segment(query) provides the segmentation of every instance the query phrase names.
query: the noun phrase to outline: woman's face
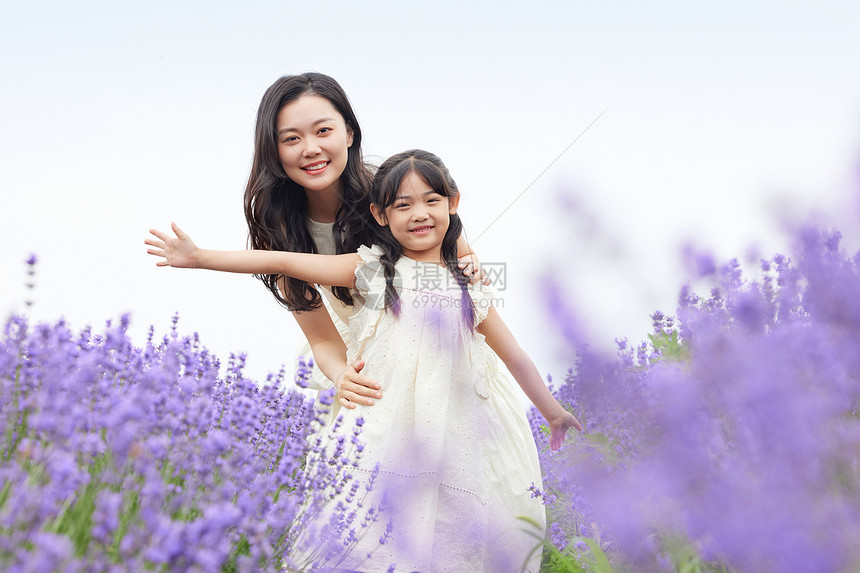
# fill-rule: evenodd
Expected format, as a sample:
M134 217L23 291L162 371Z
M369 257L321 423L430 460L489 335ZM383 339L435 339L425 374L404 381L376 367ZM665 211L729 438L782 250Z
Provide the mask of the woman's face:
M340 193L340 177L346 166L349 148L353 141L353 132L346 124L344 119L330 101L323 97L309 94L283 106L276 117L276 132L279 158L286 175L293 181L308 191L332 190Z

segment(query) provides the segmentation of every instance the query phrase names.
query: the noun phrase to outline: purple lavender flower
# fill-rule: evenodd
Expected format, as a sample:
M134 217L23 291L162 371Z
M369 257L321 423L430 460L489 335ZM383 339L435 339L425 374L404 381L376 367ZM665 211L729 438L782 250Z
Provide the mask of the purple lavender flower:
M686 287L679 298L678 320L655 312L651 343L634 347L621 340L616 362L602 361L579 350L576 367L555 390L556 396L580 415L588 433L556 455L542 454L546 489L551 492L550 516L559 524L550 537L570 531L583 520L593 526L579 533L608 538L613 561L623 569L650 571L693 557L741 571L808 571L852 569L860 563L860 551L854 541L860 536L860 490L853 486L860 477L858 409L860 394L860 270L857 259L840 253L839 235L806 229L799 234L800 253L795 262L781 254L762 264L763 278L757 282L745 279L736 260L712 272L714 286L708 297L700 297Z
M87 327L75 334L65 323L29 325L24 317L12 317L6 324L0 347L0 536L0 569L57 570L70 571L92 569L118 571L203 569L278 570L327 498L317 496L320 473L309 478L304 466L319 426L320 411L303 395L279 392L277 379L262 387L242 376L243 355L231 357L224 375L219 374L220 362L203 347L197 336L180 337L175 318L171 334L158 341L152 331L145 348L136 348L127 337L128 315L99 332ZM358 504L360 485L344 476L351 459L329 459L332 469L328 483L344 488ZM345 516L356 513L347 503L339 512Z
M306 361L304 356L300 356L298 360L298 367L295 374L294 380L296 385L301 388L308 388L309 382L308 382L312 374L314 363L313 359L311 358Z

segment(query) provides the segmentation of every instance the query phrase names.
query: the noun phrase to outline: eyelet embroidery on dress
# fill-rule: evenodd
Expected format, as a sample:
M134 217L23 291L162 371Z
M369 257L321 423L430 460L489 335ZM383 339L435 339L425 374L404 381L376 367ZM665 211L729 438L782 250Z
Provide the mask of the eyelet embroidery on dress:
M431 471L419 472L415 474L407 474L386 470L379 470L378 474L382 474L405 479L416 479L433 476L437 477L441 475L439 472ZM480 503L485 506L489 506L489 501L472 491L454 486L443 482L439 482L438 486L466 495L470 496ZM370 475L374 472L360 467L355 467L353 469Z

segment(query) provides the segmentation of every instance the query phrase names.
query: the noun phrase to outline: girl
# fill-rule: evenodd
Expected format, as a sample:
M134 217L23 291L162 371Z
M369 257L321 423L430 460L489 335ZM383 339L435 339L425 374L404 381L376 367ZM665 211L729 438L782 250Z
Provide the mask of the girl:
M331 254L354 252L360 244L369 244L367 194L372 176L362 157L360 127L346 94L334 78L318 73L281 77L269 87L262 99L257 113L253 162L244 197L244 208L252 249ZM349 290L341 287L322 290L331 314L324 307L320 293L305 280L275 272L255 272L278 301L292 311L308 341L317 365L340 363L347 350L343 340L347 333L346 321L352 312L352 300ZM338 396L341 404L352 408L357 403L369 405L382 396L379 384L358 373L359 364L339 372ZM463 274L472 275L479 270L465 239L459 238ZM330 387L332 383L315 368L313 380L318 388Z
M249 273L283 274L308 281L353 289L357 310L350 320L349 361L365 360L367 374L386 386L386 398L372 408L360 407L345 411L343 428L351 428L350 418L363 417L364 458L358 471L371 472L378 463L387 496L395 499L395 537L392 543L372 552L380 536L369 532L353 553L352 569L382 572L391 561L404 571L500 572L539 569L539 551L534 552L535 538L522 530L521 515L545 527L543 506L529 495L529 486L542 483L536 448L523 409L495 361L494 350L549 424L551 448L559 449L568 428L582 429L580 423L553 398L531 360L521 349L492 305L492 295L483 285L469 285L457 268L456 243L463 229L457 213L460 192L437 156L417 149L392 156L378 169L371 192L369 209L378 225L373 248L361 246L357 253L332 256L252 251L226 252L200 249L174 224L175 238L153 229L149 253L163 258L158 265ZM450 287L426 279L443 267Z

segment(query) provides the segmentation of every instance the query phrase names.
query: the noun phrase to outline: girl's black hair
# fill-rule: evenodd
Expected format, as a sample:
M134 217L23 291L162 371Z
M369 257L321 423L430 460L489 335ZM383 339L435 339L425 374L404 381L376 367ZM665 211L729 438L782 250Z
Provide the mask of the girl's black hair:
M411 172L421 177L436 193L451 198L459 196L459 191L455 182L440 158L429 152L418 149L413 149L391 156L376 171L370 193L370 202L383 212L395 202L402 182ZM464 319L470 329L474 328L474 305L468 291L468 280L458 267L457 242L464 228L458 214L450 214L449 219L449 226L442 242L441 251L442 260L461 288L461 299ZM398 317L400 313L400 298L393 282L395 271L394 266L401 256L401 247L391 232L387 225L377 227L374 242L382 248L384 254L380 257L386 282L385 297L385 308L390 310Z
M307 199L303 188L287 177L279 159L277 133L277 116L282 107L306 95L317 95L325 98L336 108L353 134L353 144L348 150L347 164L340 178L342 185L342 203L337 212L333 232L337 254L353 252L362 244L370 245L371 229L367 194L372 181L372 173L364 162L361 149L362 134L356 116L343 89L333 78L318 72L280 77L265 93L259 107L256 122L253 164L244 195L244 211L249 230L249 246L254 249L313 253L317 251L309 230ZM322 301L319 292L307 282L280 275L256 275L281 304L294 311L306 311L318 308ZM346 304L353 304L349 288L333 287L334 296ZM278 285L282 280L286 287L282 295Z

